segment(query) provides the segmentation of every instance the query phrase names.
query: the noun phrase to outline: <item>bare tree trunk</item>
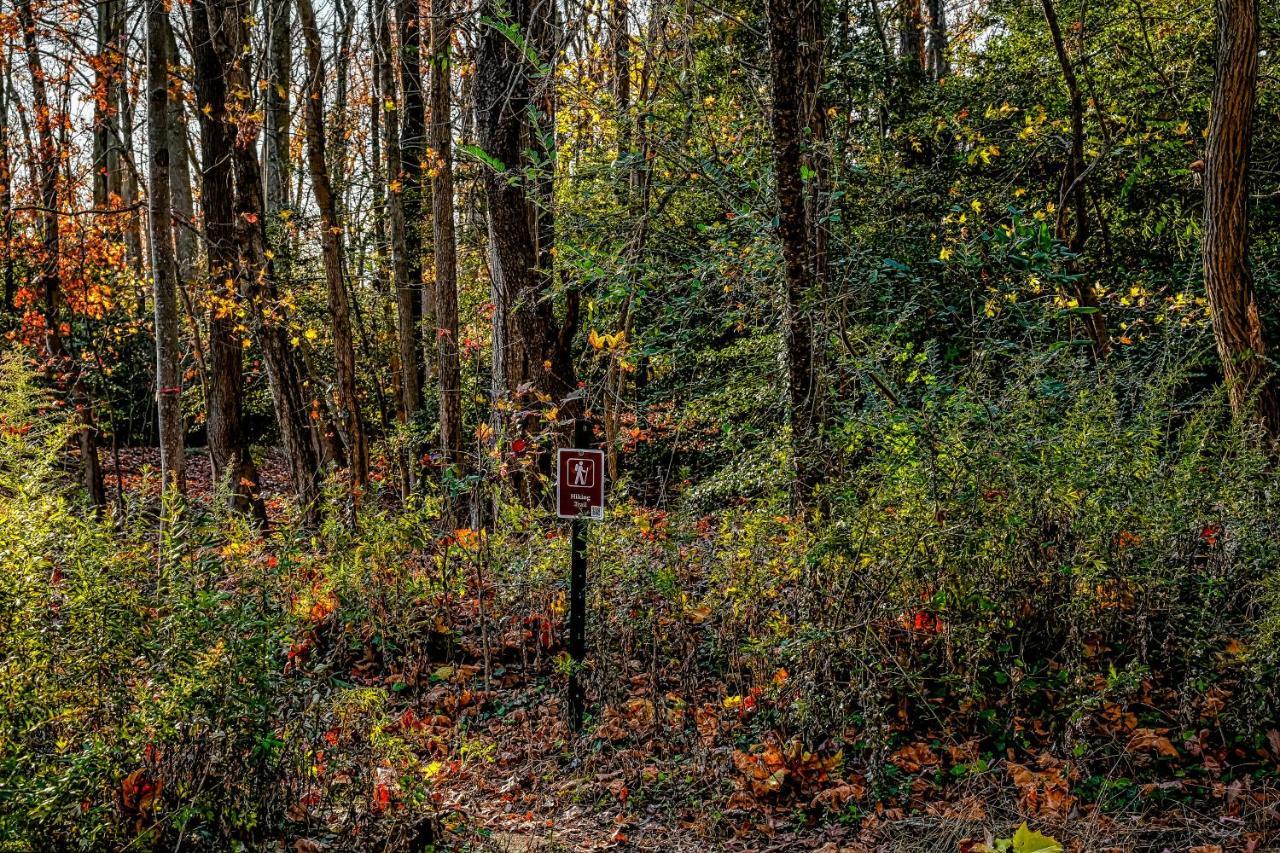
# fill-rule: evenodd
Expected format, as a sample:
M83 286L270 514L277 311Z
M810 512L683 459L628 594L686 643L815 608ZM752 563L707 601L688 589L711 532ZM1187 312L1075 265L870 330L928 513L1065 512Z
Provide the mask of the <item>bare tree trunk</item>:
M267 252L267 237L263 214L262 181L258 162L251 146L237 146L236 153L237 193L236 216L243 264L244 292L255 337L262 354L279 429L301 515L307 524L319 522L319 467L321 422L313 421L304 388L302 367L290 345L283 311L280 306L273 267Z
M329 155L334 158L329 170L333 187L335 209L338 221L345 221L349 210L348 194L349 190L346 144L349 139L349 88L351 49L351 41L356 13L352 0L337 0L332 5L336 23L333 54L335 90L329 131L331 140L327 148Z
M490 24L482 29L477 55L474 96L479 146L502 167L486 169L484 180L488 216L490 271L495 309L493 348L495 393L499 396L515 396L527 385L558 397L577 384L569 373L558 375L553 359L554 342L549 269L540 263L540 256L551 249L546 240L548 228L537 207L544 192L541 181L524 179L526 138L536 130L530 126L529 114L534 105L534 84L544 72L500 30ZM500 9L494 1L483 4L480 14L530 33L530 47L543 43L536 36L543 26L535 22L548 0L517 0ZM560 372L572 366L559 365Z
M923 73L925 57L924 23L920 0L899 0L899 30L898 51L899 59L905 63L913 80L918 80Z
M385 153L386 205L389 249L396 315L397 347L392 367L397 406L395 415L400 423L408 423L411 403L420 405L420 390L416 384L420 376L416 366L414 306L422 304L413 292L411 267L407 252L406 224L403 201L404 177L400 144L400 100L396 79L397 62L391 45L392 13L390 0L382 0L374 21L376 29L374 43L379 95L375 111L381 115L382 141ZM402 452L400 460L402 497L407 497L416 484L418 467L410 452Z
M632 161L633 125L631 118L631 42L628 26L629 11L628 0L612 0L610 10L611 79L613 92L617 132L618 158L628 164L626 171L628 189L634 191L637 171Z
M277 420L294 487L304 520L311 525L319 521L318 467L326 445L322 439L323 424L313 421L305 392L302 367L290 344L283 317L277 307L277 268L268 255L267 245L281 245L288 256L287 235L281 215L289 206L291 159L289 143L291 110L289 93L292 70L291 34L292 0L268 0L267 84L264 115L263 163L260 167L251 145L236 147L237 224L240 229L246 291L256 340L262 352ZM248 41L243 25L237 30L237 45Z
M1265 341L1249 263L1248 194L1250 148L1257 97L1259 24L1257 0L1216 0L1217 33L1217 58L1206 149L1204 179L1205 196L1202 245L1205 286L1210 303L1215 338L1233 412L1242 417L1253 407L1270 440L1280 439L1280 401L1273 372L1267 362Z
M150 160L148 198L156 348L156 374L162 477L163 488L181 491L185 489L181 403L181 375L178 346L177 274L175 256L169 170L171 137L169 125L167 12L163 0L147 0L148 136Z
M140 170L132 149L134 137L134 107L128 83L129 75L129 53L123 49L126 38L121 35L121 73L124 79L119 89L119 115L121 158L127 161L122 171L120 182L122 206L126 208L124 227L124 239L127 260L141 279L145 263L142 238L142 215L138 209ZM140 312L145 310L145 299L139 306Z
M493 391L495 398L507 398L528 409L537 394L554 401L564 417L575 418L581 407L570 349L578 324L577 293L568 292L564 320L557 328L551 300L554 224L551 196L554 178L554 72L556 22L553 0L518 0L500 5L498 0L486 0L479 9L481 18L497 22L483 26L479 35L473 95L478 143L492 160L483 177L488 218L490 275L493 307ZM541 499L531 480L516 473L512 482L527 503ZM514 426L532 434L540 429L539 417L533 414ZM520 47L507 35L508 27L528 36Z
M96 5L96 62L94 83L93 154L93 193L94 207L102 211L108 207L110 197L111 153L117 131L113 125L115 120L112 97L114 93L114 79L118 64L115 51L118 34L116 30L119 20L115 7L118 0L103 0Z
M788 368L789 419L795 469L795 500L802 505L809 497L820 476L817 441L819 428L817 383L815 377L812 322L809 303L814 293L816 253L807 217L803 171L803 124L805 94L816 90L813 63L805 61L803 34L814 19L813 8L820 0L768 0L768 18L772 65L774 161L780 238L782 245L786 283L784 330Z
M815 284L820 291L829 282L830 268L828 251L829 233L827 218L829 214L831 165L827 149L827 119L826 104L822 94L826 40L824 28L824 10L821 0L801 4L797 13L798 57L797 77L801 109L800 115L802 139L802 180L806 174L804 199L806 219L812 245L812 266Z
M228 487L232 508L240 512L251 512L260 523L266 522L265 508L259 494L259 478L242 425L244 371L242 335L238 330L241 305L241 281L235 212L234 148L238 129L229 116L227 63L236 61L228 46L228 16L236 11L226 3L215 7L202 0L194 0L191 7L194 74L200 125L202 175L201 199L206 245L209 308L208 325L209 375L206 379L208 448L215 485Z
M3 64L3 75L0 81L0 214L3 218L2 223L4 244L6 248L3 275L4 309L11 314L15 309L17 290L13 253L10 249L14 233L13 198L11 189L13 172L10 133L10 108L12 97L12 70L8 55L0 51L0 60Z
M405 276L397 279L397 295L403 404L407 419L411 421L421 407L425 368L423 332L428 302L434 301L434 293L429 297L424 283L423 246L423 161L426 155L425 109L421 59L421 25L418 0L395 0L399 36L399 67L403 96L400 102L399 154L400 166L397 182L402 213L401 227L403 246L401 253Z
M265 95L263 151L264 195L267 215L274 221L278 219L280 211L287 207L290 162L289 145L291 66L292 62L290 32L292 6L290 0L266 0L268 33L267 56L268 80Z
M948 41L946 14L946 0L925 0L927 9L927 39L925 61L925 69L932 81L937 82L951 74L947 57Z
M1084 101L1075 72L1064 43L1052 0L1042 0L1042 5L1070 100L1072 134L1070 155L1061 179L1056 227L1057 237L1077 256L1082 253L1090 235L1090 223L1087 210L1086 171L1084 160ZM1105 318L1100 309L1098 298L1091 285L1081 278L1075 286L1077 303L1085 310L1084 323L1096 356L1103 357L1110 351L1110 341ZM1074 226L1069 220L1074 215Z
M440 452L447 465L457 466L462 463L461 380L458 347L459 327L452 157L451 74L451 44L453 29L453 12L450 0L430 0L431 28L430 117L431 145L435 152L436 164L432 182L436 307L438 328L438 369L440 388Z
M175 226L175 239L176 261L180 284L188 287L193 280L198 247L197 234L194 227L194 204L192 191L191 161L188 151L183 85L180 77L172 82L169 103L170 142L170 183L173 206L178 220ZM171 58L179 55L170 17L166 15L166 36Z
M335 345L335 361L339 394L338 407L344 419L349 451L349 464L353 499L368 481L368 456L358 392L349 300L343 270L340 224L337 220L333 193L326 162L323 107L324 71L321 43L311 0L298 0L298 9L304 37L308 75L305 113L307 133L308 160L313 193L320 212L322 252Z

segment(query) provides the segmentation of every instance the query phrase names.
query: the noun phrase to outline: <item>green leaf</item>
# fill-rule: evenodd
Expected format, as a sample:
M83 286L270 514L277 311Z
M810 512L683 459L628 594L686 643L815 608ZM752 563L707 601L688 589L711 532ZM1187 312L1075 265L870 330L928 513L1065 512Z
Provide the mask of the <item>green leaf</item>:
M1030 829L1025 821L1013 835L1013 853L1062 853L1063 849L1062 845L1054 839Z
M506 166L499 160L488 153L478 146L474 145L463 145L458 147L461 152L467 154L491 167L495 171L500 173L506 171Z
M486 17L482 17L480 22L482 26L491 26L511 42L537 70L539 75L544 76L549 73L549 67L541 62L529 41L525 38L518 25L507 21Z

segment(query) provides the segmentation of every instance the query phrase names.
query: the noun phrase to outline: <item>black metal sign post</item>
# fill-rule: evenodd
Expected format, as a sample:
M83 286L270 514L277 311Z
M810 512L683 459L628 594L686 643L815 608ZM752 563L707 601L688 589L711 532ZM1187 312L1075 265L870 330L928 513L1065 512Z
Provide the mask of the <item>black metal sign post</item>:
M586 549L586 521L576 517L571 523L571 560L569 626L569 651L571 662L568 689L568 709L571 728L575 732L581 729L584 711L584 693L579 671L585 662L586 646L585 636L586 618L586 580L587 572Z
M568 649L571 662L567 699L569 722L574 731L580 731L584 712L584 692L580 674L586 655L586 646L587 520L603 518L604 474L603 451L587 449L590 437L587 420L575 419L574 448L559 450L557 465L557 510L560 517L571 519L571 563L568 624Z

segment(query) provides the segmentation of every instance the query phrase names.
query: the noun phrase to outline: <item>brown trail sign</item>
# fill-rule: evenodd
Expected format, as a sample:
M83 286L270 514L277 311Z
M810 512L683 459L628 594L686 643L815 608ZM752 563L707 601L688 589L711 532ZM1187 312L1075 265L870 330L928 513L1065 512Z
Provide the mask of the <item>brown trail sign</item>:
M604 493L604 451L575 448L562 448L558 450L557 503L558 517L571 519L586 518L598 520L603 519Z
M584 711L584 692L578 673L585 661L586 593L587 568L586 553L586 521L603 519L604 495L604 455L603 451L584 448L591 438L586 420L578 419L575 424L574 447L558 449L556 489L558 517L571 519L571 564L568 624L569 655L572 663L569 676L567 705L570 724L574 731L580 730Z

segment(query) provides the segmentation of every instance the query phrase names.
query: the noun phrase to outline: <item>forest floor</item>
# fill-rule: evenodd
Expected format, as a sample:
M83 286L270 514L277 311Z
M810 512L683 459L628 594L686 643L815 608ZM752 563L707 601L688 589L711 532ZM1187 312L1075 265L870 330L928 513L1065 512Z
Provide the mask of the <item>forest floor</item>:
M950 773L975 759L974 745L920 741L881 757L881 763L907 782L887 797L876 767L807 753L751 718L760 693L728 698L725 682L697 667L657 679L639 660L603 709L597 701L581 736L568 731L561 696L565 685L548 644L538 645L539 625L504 624L507 633L489 637L488 673L481 648L480 601L466 597L451 602L452 628L461 639L404 693L370 660L353 660L344 677L357 684L385 689L400 715L392 727L431 760L430 812L414 814L396 800L394 785L378 810L400 814L404 826L429 826L438 849L525 852L592 850L696 851L916 851L1049 850L1053 847L998 846L1025 821L1072 851L1187 851L1191 853L1280 850L1280 791L1270 782L1202 785L1177 777L1144 785L1137 802L1151 805L1112 813L1074 794L1072 759L1050 753L986 762L980 772ZM147 488L158 462L154 449L120 450L120 468L104 453L107 493ZM269 456L262 464L263 491L269 507L277 513L287 491L287 472L281 459ZM188 458L188 488L198 500L211 495L207 457L193 453ZM282 841L285 849L302 853L330 849L321 830ZM1179 802L1164 794L1196 788L1198 793ZM655 690L656 684L682 683L679 691ZM702 680L689 684L688 671L703 672Z

